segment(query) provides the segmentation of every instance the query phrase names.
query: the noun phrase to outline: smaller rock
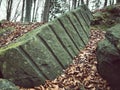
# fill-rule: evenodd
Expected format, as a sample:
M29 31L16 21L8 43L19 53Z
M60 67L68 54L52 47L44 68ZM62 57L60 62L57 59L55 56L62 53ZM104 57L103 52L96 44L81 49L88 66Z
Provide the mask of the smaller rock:
M18 87L14 86L16 85L11 82L5 79L0 79L0 90L19 90Z
M105 79L106 79L112 88L112 90L120 90L120 24L118 24L113 27L107 30L105 35L106 39L98 43L97 51L96 52L98 63L97 68L100 75Z
M98 43L97 52L96 54L97 56L98 63L97 68L100 75L106 80L107 80L110 85L113 89L114 90L120 90L120 56L119 52L116 48L109 40L106 39Z

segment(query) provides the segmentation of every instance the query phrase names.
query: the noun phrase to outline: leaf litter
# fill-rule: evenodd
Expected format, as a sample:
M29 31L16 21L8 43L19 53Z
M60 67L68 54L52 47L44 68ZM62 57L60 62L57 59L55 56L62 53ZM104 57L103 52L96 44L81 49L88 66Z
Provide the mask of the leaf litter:
M3 20L2 22L1 20L0 27L0 47L6 46L7 45L14 41L19 37L32 30L33 30L39 26L40 26L45 23L41 22L39 22L29 23L23 24L19 22L13 22L5 20ZM1 32L6 29L15 29L13 30L6 30L6 32L2 33Z

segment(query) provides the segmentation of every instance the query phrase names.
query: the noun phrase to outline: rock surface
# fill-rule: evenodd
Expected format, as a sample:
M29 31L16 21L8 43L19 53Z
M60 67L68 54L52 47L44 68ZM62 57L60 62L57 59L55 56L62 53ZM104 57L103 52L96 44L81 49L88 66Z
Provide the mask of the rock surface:
M5 79L0 79L0 90L19 90L18 87L17 87L11 82Z
M83 5L82 7L67 13L56 19L40 27L37 27L37 29L30 31L4 47L0 47L0 70L2 73L3 77L10 80L16 84L22 87L32 87L37 86L44 83L46 79L47 80L52 80L57 76L61 74L65 68L72 63L72 59L79 53L79 51L83 49L88 42L90 34L90 21L92 18L90 11L85 8L85 10ZM85 12L83 13L84 10Z
M97 51L98 67L97 65L98 71L103 78L106 79L113 89L114 90L120 90L120 47L119 49L120 41L120 24L116 25L108 30L107 31L105 37L106 35L106 39L98 43Z
M81 51L80 50L78 57L77 55L73 61L73 65L72 63L67 69L65 69L63 74L51 81L52 80L47 80L44 85L41 85L37 87L31 88L20 88L20 90L111 90L111 88L107 85L109 84L105 82L107 81L105 80L98 74L96 66L97 62L96 56L95 53L97 45L97 41L98 42L102 39L104 39L104 33L106 33L97 29L93 29L92 28L91 33L90 39L87 46Z

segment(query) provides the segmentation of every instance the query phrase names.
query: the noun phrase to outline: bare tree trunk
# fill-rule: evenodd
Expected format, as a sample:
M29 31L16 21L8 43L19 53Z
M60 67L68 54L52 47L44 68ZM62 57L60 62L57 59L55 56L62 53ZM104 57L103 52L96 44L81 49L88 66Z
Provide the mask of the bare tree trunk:
M31 20L31 16L32 4L32 0L26 0L26 9L25 18L25 22L30 22Z
M81 0L81 4L84 4L84 0Z
M23 0L22 11L21 21L24 22L24 14L25 10L24 12L25 6L25 0Z
M51 1L50 3L51 0L45 0L45 4L44 9L42 16L42 20L41 18L42 22L48 22L49 16L49 12L51 4Z
M89 3L89 0L86 0L86 4L88 7Z
M112 0L112 6L114 4L114 0Z
M112 5L112 0L109 0L110 5Z
M2 0L0 0L0 5L1 7Z
M105 0L104 5L104 7L106 7L108 2L109 1Z
M71 8L70 4L70 0L69 1L69 12Z
M77 0L72 0L72 6L74 10L76 8Z
M35 9L36 5L36 0L34 0L33 12L32 22L36 21L35 20L35 13L36 9L35 11L36 7Z
M20 0L17 5L14 16L12 19L13 22L13 20L16 21L17 17L21 14L18 13L18 9L20 5L21 0Z
M13 0L8 0L7 3L7 15L6 19L9 21L11 17L11 13Z
M80 6L80 0L78 0L78 2L77 6Z
M120 3L120 0L116 0L116 3Z
M34 17L34 21L37 21L37 13L39 8L40 2L39 0L38 1L35 12Z

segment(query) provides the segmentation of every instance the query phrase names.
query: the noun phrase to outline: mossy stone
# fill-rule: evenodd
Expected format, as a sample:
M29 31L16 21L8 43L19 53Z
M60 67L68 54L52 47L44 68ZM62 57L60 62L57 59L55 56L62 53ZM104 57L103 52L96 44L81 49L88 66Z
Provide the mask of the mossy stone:
M11 82L5 79L0 79L0 90L19 90L17 86L14 86L16 85Z
M97 66L99 74L105 79L106 79L112 88L112 90L120 90L120 25L118 25L120 24L116 25L113 27L107 30L106 35L105 33L106 39L104 40L99 42L98 45L96 53L98 62L98 65Z
M40 85L45 83L45 80L52 80L56 78L58 76L63 73L63 70L67 68L72 62L73 58L77 55L78 55L79 51L83 49L88 42L90 33L89 27L90 20L88 19L86 20L85 18L77 16L75 16L71 13L74 12L76 15L79 11L80 12L84 14L90 14L86 12L89 9L86 9L85 13L82 12L85 12L79 9L78 10L74 10L71 12L66 13L58 18L39 27L29 32L18 38L14 41L10 43L10 44L0 48L0 70L2 73L3 77L13 82L17 85L24 87L32 87ZM68 19L68 16L70 16L70 19ZM81 23L83 27L80 26ZM80 21L76 20L79 19Z

